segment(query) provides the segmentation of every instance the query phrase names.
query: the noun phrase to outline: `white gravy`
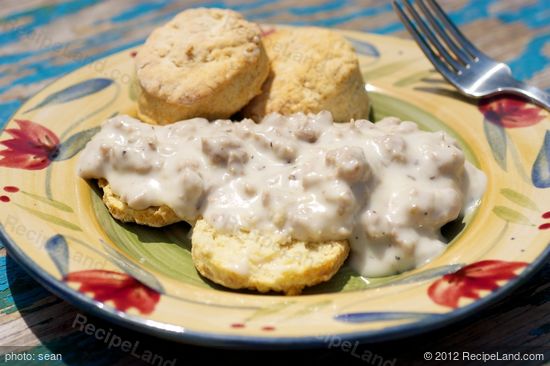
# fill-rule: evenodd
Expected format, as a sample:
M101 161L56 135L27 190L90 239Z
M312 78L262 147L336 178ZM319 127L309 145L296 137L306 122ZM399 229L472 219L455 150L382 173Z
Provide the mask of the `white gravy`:
M390 275L416 267L442 252L445 247L440 231L441 226L474 209L478 204L485 188L485 175L465 160L463 152L455 140L445 133L420 131L414 122L401 122L395 118L387 118L375 124L365 120L348 123L333 123L330 112L322 112L316 115L297 114L289 117L273 114L266 116L259 125L248 119L238 123L225 120L209 121L198 118L163 126L149 125L127 116L117 116L107 121L82 152L79 164L79 175L84 178L105 178L116 194L132 208L143 209L152 206L168 205L182 219L192 224L201 217L221 231L228 232L239 230L255 231L307 241L322 241L348 239L352 248L351 265L364 276Z

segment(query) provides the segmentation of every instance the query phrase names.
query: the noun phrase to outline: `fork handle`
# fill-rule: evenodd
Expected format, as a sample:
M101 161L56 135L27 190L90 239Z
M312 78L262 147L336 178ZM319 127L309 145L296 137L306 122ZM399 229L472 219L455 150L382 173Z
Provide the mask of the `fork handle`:
M550 94L547 93L538 88L529 85L523 82L517 80L513 80L513 84L509 87L503 88L503 92L508 92L519 95L524 96L528 98L536 104L541 106L550 111Z

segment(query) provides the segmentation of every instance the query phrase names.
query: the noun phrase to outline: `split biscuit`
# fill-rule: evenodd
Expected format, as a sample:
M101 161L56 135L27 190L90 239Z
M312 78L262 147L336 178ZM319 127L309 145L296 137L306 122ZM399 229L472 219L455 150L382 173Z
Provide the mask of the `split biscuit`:
M98 182L99 187L103 189L103 201L106 206L113 217L123 222L134 222L138 224L156 227L161 227L182 221L175 213L172 209L165 205L150 207L141 210L137 210L130 207L117 195L112 190L107 180L103 179L99 179Z
M307 242L275 236L242 231L230 234L220 233L203 219L199 219L194 225L192 233L192 257L194 265L200 274L216 283L232 289L248 289L263 292L283 292L288 295L298 295L306 287L315 285L329 280L339 269L349 254L349 245L347 240L318 242ZM132 209L115 194L106 179L99 179L98 184L103 190L103 201L111 214L117 220L155 227L160 227L182 221L168 206L162 205L139 210Z
M203 219L197 221L193 229L192 238L192 254L193 262L200 274L214 282L233 289L249 289L264 292L274 291L283 292L288 295L298 295L304 287L315 285L328 280L337 272L349 254L349 245L347 240L318 242L307 242L290 239L286 240L272 235L266 235L241 231L230 234L220 233Z

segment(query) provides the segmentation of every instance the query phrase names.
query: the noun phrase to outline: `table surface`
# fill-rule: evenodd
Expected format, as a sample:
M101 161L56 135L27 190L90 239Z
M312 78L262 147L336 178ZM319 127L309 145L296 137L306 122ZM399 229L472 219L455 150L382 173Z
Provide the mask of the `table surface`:
M303 0L299 2L287 0L235 0L211 2L158 0L154 1L127 0L117 1L79 0L2 0L0 11L0 129L27 98L55 79L82 66L82 61L70 54L85 54L88 62L142 42L152 29L187 7L204 5L230 8L242 12L248 19L258 22L331 27L408 37L386 0ZM130 331L91 317L97 326L110 329L124 339L140 342L141 346L162 357L166 365L223 362L230 364L246 362L279 363L292 358L298 362L349 364L355 363L381 365L380 358L363 361L357 356L370 353L387 361L384 365L423 364L423 350L489 352L543 352L550 360L550 262L530 281L506 298L464 321L421 336L383 343L359 345L352 351L337 347L306 351L277 352L214 350L208 348L177 344ZM26 352L61 355L63 360L40 364L95 365L140 364L134 355L117 350L109 350L107 345L71 327L79 310L45 290L26 274L10 257L0 242L0 352ZM550 2L546 0L455 0L440 2L470 39L488 54L510 65L515 76L550 91Z

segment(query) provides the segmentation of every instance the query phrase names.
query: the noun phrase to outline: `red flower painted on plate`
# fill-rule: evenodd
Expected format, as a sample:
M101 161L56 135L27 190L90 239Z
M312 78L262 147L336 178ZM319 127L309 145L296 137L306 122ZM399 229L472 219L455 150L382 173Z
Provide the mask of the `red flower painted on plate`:
M437 304L453 308L457 308L461 298L479 299L479 291L484 290L494 291L500 287L497 281L508 280L516 277L515 271L528 265L526 262L511 262L496 260L483 260L466 266L454 273L448 274L431 284L428 290L429 297Z
M5 131L14 138L6 140L0 141L0 144L4 145L7 149L0 151L0 166L32 170L37 170L42 169L48 166L59 150L59 138L50 130L36 123L26 120L14 120L20 128L10 128Z
M115 306L118 310L125 311L132 307L136 308L143 314L148 314L152 312L160 299L160 294L144 285L132 277L126 274L112 271L100 270L86 270L82 271L69 273L64 279L68 282L80 282L79 292L92 292L94 299L103 302L110 300L114 302Z
M530 126L538 123L545 118L540 108L529 103L524 99L519 97L507 95L508 96L498 96L482 99L479 104L479 110L488 121L506 128L517 128Z

